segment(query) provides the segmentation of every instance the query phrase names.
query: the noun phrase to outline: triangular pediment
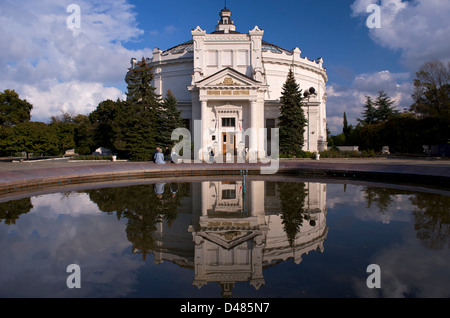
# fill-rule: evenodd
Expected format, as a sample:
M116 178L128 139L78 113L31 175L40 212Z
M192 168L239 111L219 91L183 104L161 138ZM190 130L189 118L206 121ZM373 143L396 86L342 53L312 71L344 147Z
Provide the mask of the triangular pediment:
M247 241L260 234L259 232L251 230L233 230L229 231L207 231L199 233L199 235L208 240L226 249L230 249L242 243Z
M262 83L255 80L231 68L226 68L196 83L196 86L204 88L211 87L233 87L237 88L242 87L260 87Z

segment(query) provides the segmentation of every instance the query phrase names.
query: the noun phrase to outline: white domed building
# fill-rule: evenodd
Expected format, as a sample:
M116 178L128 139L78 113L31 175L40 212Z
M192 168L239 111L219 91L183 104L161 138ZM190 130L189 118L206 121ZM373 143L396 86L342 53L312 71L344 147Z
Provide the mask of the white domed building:
M200 133L201 144L199 148L199 159L206 158L212 148L216 156L224 155L229 152L240 155L247 150L251 156L261 158L267 155L267 151L270 147L271 133L270 128L277 127L280 110L280 99L283 85L291 68L300 87L305 94L304 109L308 124L305 130L304 150L312 152L324 151L327 143L326 120L326 84L328 79L322 58L311 60L301 56L301 49L286 50L263 40L264 31L257 26L246 34L238 32L231 18L231 12L226 7L220 11L220 19L214 32L209 33L199 26L191 31L192 39L165 51L155 48L152 58L147 58L147 63L153 68L155 92L165 97L169 89L177 99L179 108L192 135ZM265 147L263 130L259 128L268 128L267 136L268 142ZM139 65L133 57L131 70Z

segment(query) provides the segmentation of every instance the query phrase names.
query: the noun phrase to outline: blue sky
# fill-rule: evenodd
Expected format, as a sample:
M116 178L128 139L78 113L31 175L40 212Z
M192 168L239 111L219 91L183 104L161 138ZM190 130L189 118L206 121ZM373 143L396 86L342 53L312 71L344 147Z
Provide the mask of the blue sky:
M198 26L212 32L219 18L219 12L224 6L224 0L199 0L195 1L177 0L156 1L150 0L46 0L46 2L1 0L0 8L0 55L0 90L13 89L33 104L32 120L44 121L64 110L74 114L91 112L104 99L124 98L126 86L123 80L131 58L150 57L154 48L166 49L190 39L190 30ZM303 56L312 59L322 57L329 76L327 111L329 129L334 134L342 132L342 117L344 111L353 125L361 113L366 96L375 96L381 90L386 91L400 109L410 106L414 75L421 64L434 58L446 63L450 61L450 1L444 0L262 0L228 0L227 6L231 11L238 31L245 33L256 25L265 31L263 39L289 50L299 46ZM369 4L380 5L381 29L369 29L365 22L371 13L366 10ZM67 18L72 14L66 10L71 3L80 6L80 29L67 29Z

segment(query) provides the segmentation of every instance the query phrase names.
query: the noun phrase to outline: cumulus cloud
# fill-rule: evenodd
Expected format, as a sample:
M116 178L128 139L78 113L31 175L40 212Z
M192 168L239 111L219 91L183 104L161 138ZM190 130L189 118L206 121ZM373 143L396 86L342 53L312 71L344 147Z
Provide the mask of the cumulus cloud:
M450 25L447 20L450 14L450 2L437 0L417 0L413 1L397 0L355 0L351 7L353 16L368 17L367 9L368 5L373 3L380 5L381 11L381 28L374 28L369 31L372 39L381 46L394 50L401 50L404 65L414 71L423 63L432 59L439 59L445 62L450 61L450 41L448 41L448 34L450 34Z
M0 91L7 89L15 89L23 97L33 104L32 120L47 121L51 115L59 115L61 110L76 113L87 113L95 109L99 102L108 98L113 99L124 98L124 78L131 57L151 56L151 49L136 51L127 49L124 44L131 41L137 41L144 32L137 25L133 8L126 0L102 1L78 0L77 4L81 9L79 29L68 29L67 20L72 13L66 11L71 1L50 0L38 3L32 0L16 1L5 0L0 3L0 33L3 39L0 45L0 71L3 76L0 79Z
M412 103L411 95L413 90L411 74L407 73L393 73L387 70L366 74L360 74L355 76L353 82L348 86L342 86L335 83L329 83L327 87L327 93L328 97L327 104L327 119L328 127L332 134L338 134L342 132L343 122L343 114L345 111L349 124L357 125L357 119L362 117L363 107L366 101L366 96L376 97L380 91L384 91L395 103L397 110L401 111L405 108L409 108Z
M420 298L449 298L450 294L447 283L450 278L446 266L450 260L450 254L447 249L439 250L429 250L421 246L420 242L417 238L415 233L412 229L403 234L403 242L393 245L387 247L374 256L372 263L380 265L381 271L381 289L376 291L369 289L359 280L354 280L354 287L356 294L360 297L372 297L395 298L415 297Z
M376 4L380 6L381 28L367 28L370 37L377 44L393 51L401 53L401 63L410 72L394 73L387 70L381 70L366 74L355 75L350 86L341 86L335 83L328 83L327 92L328 96L327 109L327 117L328 127L332 134L338 134L342 132L343 120L344 111L350 124L356 124L361 115L367 96L375 97L382 89L394 100L399 112L412 105L413 81L416 72L422 64L433 59L438 59L445 62L450 61L450 43L447 38L450 33L450 25L447 20L450 13L450 2L435 0L417 0L413 1L399 0L354 0L351 6L352 17L360 17L365 21L373 13L367 11L370 4Z

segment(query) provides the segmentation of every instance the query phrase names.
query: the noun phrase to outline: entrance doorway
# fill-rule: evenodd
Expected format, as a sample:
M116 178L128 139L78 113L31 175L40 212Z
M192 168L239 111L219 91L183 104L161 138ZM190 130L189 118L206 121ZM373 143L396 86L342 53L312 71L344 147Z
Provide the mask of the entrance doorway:
M222 153L225 158L226 156L226 154L229 153L234 156L236 153L236 137L234 133L227 132L223 132L222 135Z

